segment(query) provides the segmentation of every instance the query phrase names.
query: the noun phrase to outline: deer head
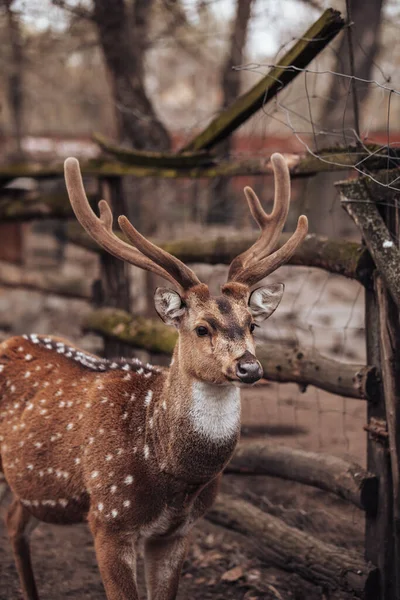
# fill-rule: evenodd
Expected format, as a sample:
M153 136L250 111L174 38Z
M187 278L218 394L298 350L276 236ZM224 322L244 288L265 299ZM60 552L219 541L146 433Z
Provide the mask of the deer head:
M91 209L84 190L78 160L69 157L65 162L65 175L68 192L72 207L78 220L92 238L105 249L116 257L161 276L172 284L173 288L158 287L155 293L155 309L164 322L177 328L179 337L174 356L178 359L180 368L189 376L201 381L223 385L243 383L254 383L262 377L262 368L256 358L253 332L258 323L269 317L276 309L282 297L284 288L283 284L264 285L252 291L254 286L288 260L307 234L308 224L305 215L299 217L296 231L282 247L273 251L284 226L290 204L290 176L285 160L279 153L271 157L275 180L275 196L273 210L269 215L265 213L257 196L251 188L246 187L244 191L251 213L261 230L258 240L246 251L235 258L230 265L228 280L222 287L220 296L212 297L206 284L201 283L193 271L178 259L149 241L137 231L125 216L118 217L119 226L131 244L126 243L114 234L112 227L113 219L109 205L102 199L99 203L99 218Z

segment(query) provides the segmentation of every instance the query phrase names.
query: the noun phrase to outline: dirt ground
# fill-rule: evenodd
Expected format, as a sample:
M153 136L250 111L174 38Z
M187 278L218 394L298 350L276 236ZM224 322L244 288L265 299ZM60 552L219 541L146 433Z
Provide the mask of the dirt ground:
M341 398L312 387L302 391L294 384L280 385L270 384L246 390L243 396L243 440L254 438L349 458L365 466L365 402ZM248 540L202 520L195 529L189 554L183 570L179 595L179 600L350 600L345 595L329 593L291 573L279 570L256 559L256 539ZM287 284L284 301L263 332L264 339L315 346L321 352L341 360L362 364L365 360L363 336L363 300L359 284L315 270L282 268L278 277ZM275 478L226 476L223 485L224 491L241 496L284 519L288 523L338 546L363 553L364 521L361 511L334 496L312 488ZM105 598L96 563L92 539L86 526L58 527L41 524L32 535L32 559L42 600L101 600ZM101 347L101 340L93 336L81 336L80 320L89 311L89 304L80 300L65 300L55 296L0 288L0 339L16 333L51 333L68 337L85 349L95 351ZM0 519L0 600L20 600L19 585L4 527ZM94 269L87 255L78 254L62 268L72 277L81 279ZM141 597L145 598L142 571L139 567ZM137 297L137 306L144 300Z

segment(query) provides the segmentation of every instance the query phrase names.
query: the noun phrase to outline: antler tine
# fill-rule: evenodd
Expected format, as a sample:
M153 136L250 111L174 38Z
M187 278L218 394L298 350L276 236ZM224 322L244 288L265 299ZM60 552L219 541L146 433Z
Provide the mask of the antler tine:
M129 263L154 273L181 287L180 281L175 278L161 266L150 260L135 248L121 240L113 233L112 228L113 219L111 210L108 204L105 200L101 200L98 205L99 206L100 218L95 215L87 199L82 180L79 163L75 158L70 157L65 160L64 167L66 184L71 205L78 220L90 236L102 247L116 257Z
M246 251L233 260L229 269L228 280L252 286L275 270L282 264L287 262L306 235L308 230L308 220L304 215L300 216L298 222L296 230L286 243L278 250L273 253L269 254L275 246L284 226L288 214L290 202L290 174L285 160L282 155L275 153L271 158L275 181L275 194L273 210L270 214L265 213L257 196L251 188L245 188L245 193L251 213L261 229L261 234L258 240Z
M155 262L163 264L163 267L178 281L184 289L188 289L196 285L200 284L200 281L191 269L178 259L172 255L157 246L148 240L141 234L136 229L125 216L119 216L118 221L120 227L132 244L133 244L146 256Z
M244 191L252 216L259 226L261 230L260 238L246 251L241 254L232 261L229 272L228 280L233 279L239 271L250 266L254 260L259 260L265 257L273 248L278 240L283 228L288 214L290 202L290 174L285 160L282 155L275 153L270 157L274 172L275 191L273 208L271 213L267 214L264 210L260 201L253 189L245 186Z
M296 230L283 246L270 255L257 262L237 273L235 277L230 280L238 283L242 283L250 287L274 271L280 266L288 261L294 253L297 248L307 235L308 229L308 219L304 214L299 217Z

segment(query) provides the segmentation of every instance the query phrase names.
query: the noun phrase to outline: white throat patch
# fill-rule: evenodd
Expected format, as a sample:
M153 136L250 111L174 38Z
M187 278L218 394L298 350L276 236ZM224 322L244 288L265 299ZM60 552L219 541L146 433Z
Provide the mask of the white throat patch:
M196 432L214 442L223 442L230 438L238 432L241 414L240 390L232 385L222 386L196 381L192 386L192 399L189 411L189 416Z

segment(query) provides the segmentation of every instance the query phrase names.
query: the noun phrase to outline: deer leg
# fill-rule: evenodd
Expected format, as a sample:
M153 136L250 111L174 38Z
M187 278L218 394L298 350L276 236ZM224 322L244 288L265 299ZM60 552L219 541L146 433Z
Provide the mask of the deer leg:
M133 537L128 543L126 535L119 534L112 530L108 530L94 523L89 519L94 539L97 560L101 576L108 600L139 600L136 582L136 551Z
M39 600L39 598L36 586L31 561L29 543L29 538L30 534L39 522L29 512L16 498L10 505L6 518L6 523L8 534L12 547L17 570L19 577L24 600Z
M145 545L145 570L148 595L148 600L174 600L177 594L181 570L186 554L188 546L188 538L181 536L173 536L175 537L147 539Z
M6 485L5 479L2 479L1 474L0 472L0 505L1 505L9 489L7 483Z

